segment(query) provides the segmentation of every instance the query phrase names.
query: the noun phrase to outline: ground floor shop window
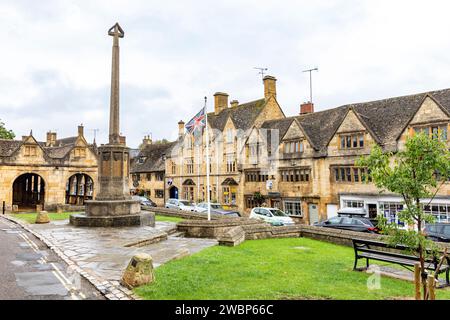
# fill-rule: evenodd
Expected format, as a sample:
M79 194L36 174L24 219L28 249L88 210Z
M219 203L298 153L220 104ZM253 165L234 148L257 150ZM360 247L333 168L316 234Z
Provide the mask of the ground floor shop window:
M284 203L284 210L287 214L301 217L303 216L301 204L301 201L287 200L285 200Z
M363 208L364 206L364 201L346 200L343 201L344 208Z
M157 189L156 191L155 189L155 198L164 198L164 190Z
M442 223L442 222L446 223L450 223L450 204L433 204L431 205L427 205L423 207L424 212L428 214L432 214L435 217L436 221Z
M379 209L381 213L387 219L388 223L396 223L400 225L401 226L405 226L405 223L399 220L398 217L398 212L402 211L404 209L404 205L402 203L388 202L380 202L379 205Z
M259 207L259 203L258 202L254 200L253 196L246 196L245 199L245 204L247 209L252 209L256 207Z

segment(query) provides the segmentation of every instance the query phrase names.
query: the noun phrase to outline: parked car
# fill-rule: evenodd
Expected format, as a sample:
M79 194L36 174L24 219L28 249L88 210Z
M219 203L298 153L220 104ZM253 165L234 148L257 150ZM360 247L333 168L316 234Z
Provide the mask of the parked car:
M168 199L168 200L165 205L165 208L174 209L185 211L194 211L195 209L195 203L192 202L188 200L178 199Z
M250 218L262 220L275 226L282 226L293 225L295 224L294 220L282 211L276 208L271 208L260 207L251 209Z
M240 213L237 211L228 210L224 209L222 205L218 203L212 203L210 204L211 208L211 212L212 214L216 214L223 215L229 217L240 217ZM203 202L198 204L195 206L195 211L201 213L207 213L208 209L208 204L207 202Z
M443 242L450 242L450 223L436 223L432 224L426 224L424 231L427 238L434 241Z
M143 196L132 196L132 199L135 200L140 201L141 207L142 208L157 207L156 203L154 202L150 199Z
M313 224L316 226L331 228L348 230L352 231L374 233L378 233L379 231L369 219L360 217L341 217L333 217L327 220Z

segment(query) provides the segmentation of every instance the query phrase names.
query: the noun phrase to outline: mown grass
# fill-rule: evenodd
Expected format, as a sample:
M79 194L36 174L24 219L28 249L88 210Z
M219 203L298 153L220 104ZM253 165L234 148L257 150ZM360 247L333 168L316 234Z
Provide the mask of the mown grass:
M359 300L412 298L414 293L414 285L410 282L385 277L381 277L381 290L369 290L367 285L370 274L352 271L354 255L352 248L345 247L304 238L278 239L247 241L237 247L214 246L194 255L162 265L155 270L156 282L134 289L137 294L146 299L253 299L346 299ZM450 290L437 290L438 299L450 299Z
M17 218L21 220L23 220L31 224L34 224L36 219L37 213L21 213L17 214L11 214L12 217ZM74 212L64 212L60 213L48 213L49 218L51 221L58 220L66 220L70 218L70 215L76 213Z
M181 221L183 221L183 219L178 217L173 217L169 216L159 215L157 214L155 217L155 221L173 222L177 223Z

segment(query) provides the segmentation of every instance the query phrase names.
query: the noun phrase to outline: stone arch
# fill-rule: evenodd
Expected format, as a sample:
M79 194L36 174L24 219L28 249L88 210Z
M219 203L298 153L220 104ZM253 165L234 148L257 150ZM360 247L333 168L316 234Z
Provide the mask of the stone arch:
M38 210L37 206L41 206L42 210L44 208L45 198L45 192L46 184L44 179L41 175L34 173L22 173L15 178L12 185L12 206L17 205L19 210Z
M85 200L92 200L94 191L94 182L92 178L88 174L84 173L77 173L70 176L66 182L66 190L65 203L72 205L84 205Z

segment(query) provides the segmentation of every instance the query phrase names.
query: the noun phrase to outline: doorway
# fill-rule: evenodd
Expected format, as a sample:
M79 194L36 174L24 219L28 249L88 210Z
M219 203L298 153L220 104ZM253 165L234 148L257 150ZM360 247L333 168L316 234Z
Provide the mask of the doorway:
M172 186L169 190L169 194L170 198L174 199L178 199L178 188L174 186Z
M377 204L368 204L368 209L369 219L376 219L378 214L377 208Z
M309 219L309 224L312 225L317 222L319 222L318 206L315 204L310 204L308 205Z

